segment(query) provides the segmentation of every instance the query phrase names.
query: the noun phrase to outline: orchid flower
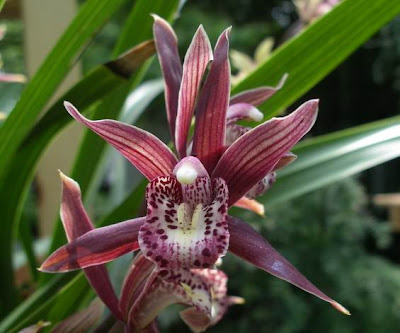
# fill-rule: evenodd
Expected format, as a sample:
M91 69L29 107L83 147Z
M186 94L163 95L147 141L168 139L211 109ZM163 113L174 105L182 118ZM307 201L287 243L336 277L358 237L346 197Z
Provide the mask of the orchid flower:
M182 303L190 306L180 314L183 319L194 331L202 331L219 320L232 300L226 294L226 276L215 268L215 263L229 251L259 268L288 282L330 303L341 312L349 314L345 308L324 294L299 272L247 223L228 214L228 209L245 198L249 200L271 186L275 170L293 161L295 157L289 151L311 128L317 116L318 100L307 101L287 117L271 119L252 129L241 130L235 137L234 132L239 128L235 121L245 118L261 120L260 112L255 108L280 88L263 87L247 91L230 98L230 69L228 54L230 29L226 29L219 37L213 52L203 26L199 27L187 52L182 66L178 52L176 35L167 22L155 15L154 34L157 51L165 81L166 108L170 130L177 154L155 136L137 127L112 120L88 120L71 104L65 101L65 106L70 115L106 140L128 159L149 181L146 192L147 216L100 228L88 230L69 238L69 243L55 251L39 268L45 272L62 272L99 266L129 252L140 250L126 278L119 303L122 319L130 328L141 329L151 328L159 311L171 303ZM71 212L70 217L77 224L88 218L80 200L79 189L75 187L74 203L69 202L64 194L62 206ZM188 138L193 115L195 119L193 138ZM95 288L102 299L109 299L109 294L101 296L101 290ZM203 78L210 62L208 74L202 85Z

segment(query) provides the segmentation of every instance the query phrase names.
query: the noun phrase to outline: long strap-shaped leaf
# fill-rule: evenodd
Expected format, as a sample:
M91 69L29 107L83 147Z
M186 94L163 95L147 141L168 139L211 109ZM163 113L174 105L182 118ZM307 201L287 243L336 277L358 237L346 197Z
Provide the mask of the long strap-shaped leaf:
M81 295L80 291L82 286L87 289L87 284L82 272L71 272L73 273L59 275L55 277L38 290L27 300L20 305L7 316L0 324L0 332L17 332L24 327L28 326L44 318L50 307L54 307L55 304L59 304L64 309L67 305L65 299L60 294L66 289L74 291L70 293L74 296L67 299L76 307L76 299L81 299ZM145 192L145 183L142 183L126 198L122 204L101 220L98 226L104 226L113 221L121 221L130 218L139 208ZM66 315L73 312L67 312L59 315L57 319L61 319ZM56 318L51 319L56 320Z
M154 13L171 20L176 12L179 2L178 0L168 1L161 0L153 1L141 0L136 2L133 10L129 16L120 37L123 41L117 43L114 53L117 54L134 40L137 44L151 37L152 33L153 18L149 14ZM71 173L71 177L77 181L80 185L82 193L82 198L86 198L88 188L91 185L104 151L107 145L105 141L100 138L95 134L88 131L85 135ZM117 118L126 97L130 90L135 88L142 78L147 68L146 64L143 69L131 78L128 86L122 87L108 96L99 104L94 113L94 118L104 118L104 114L107 114L107 118ZM50 251L51 252L61 245L65 238L60 223L57 223L53 235Z
M3 125L0 130L0 186L4 181L5 175L16 150L47 102L70 69L77 54L99 28L119 7L124 1L120 0L108 2L100 0L89 0L81 7L80 11L41 66L24 91L18 103ZM0 281L0 292L3 296L0 310L0 316L13 307L15 302L10 254L9 247L6 252L2 252L0 264L3 269ZM6 233L5 237L10 238L10 233Z
M327 135L306 141L293 151L299 156L297 161L283 170L278 172L278 178L276 183L266 194L262 199L265 204L269 205L293 198L354 174L400 156L400 117L395 117Z
M5 4L6 0L0 0L0 13L3 8L4 4Z
M302 33L275 51L270 58L234 87L233 93L263 85L278 82L284 73L288 73L289 77L283 89L270 98L261 108L268 118L276 115L284 108L290 105L321 80L361 45L371 36L400 12L400 0L352 0L342 2L330 12L312 25Z
M0 156L2 156L0 163L0 182L4 174L7 166L16 150L49 99L70 69L78 53L93 35L104 23L124 2L123 0L110 1L94 0L88 0L81 8L78 14L59 40L55 46L25 89L18 103L3 125L0 131Z
M11 248L12 238L8 236L13 234L12 227L17 230L23 202L27 194L28 189L33 177L33 173L37 162L47 145L58 132L69 123L73 120L62 107L62 101L66 99L73 99L85 109L86 109L98 99L102 98L108 93L120 86L128 85L128 81L119 74L115 73L104 65L95 69L86 76L55 103L40 120L31 131L15 153L12 161L8 169L7 177L5 178L0 191L0 200L2 203L2 228L3 232L0 235L0 242L2 266L5 272L0 279L11 279L11 270L6 269L6 267L11 267L10 256L11 258ZM135 53L144 51L136 48L130 54ZM3 284L9 291L10 284ZM155 49L151 44L147 44L146 49L148 47ZM20 227L27 229L24 231L29 231L26 225ZM83 96L81 91L86 91ZM129 72L125 72L125 77L128 73ZM149 51L144 50L146 54Z

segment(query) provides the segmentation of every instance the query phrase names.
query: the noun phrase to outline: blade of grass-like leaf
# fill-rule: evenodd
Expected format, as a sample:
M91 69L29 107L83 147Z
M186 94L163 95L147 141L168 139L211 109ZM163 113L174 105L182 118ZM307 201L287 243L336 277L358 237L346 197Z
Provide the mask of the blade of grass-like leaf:
M265 204L271 205L298 196L379 164L400 156L400 117L395 117L327 135L306 141L292 151L298 156L298 160L278 173L276 184L270 189L262 199Z
M37 269L38 265L34 249L34 238L31 232L31 229L29 225L24 225L24 227L23 228L19 228L19 237L21 241L25 253L32 277L35 281L37 279L38 273Z
M168 1L158 0L154 1L140 0L135 5L122 32L114 53L118 53L125 49L132 41L132 37L136 42L140 42L144 39L151 38L153 21L150 14L155 13L170 20L175 14L179 4L179 0ZM81 188L83 198L86 198L87 191L93 180L96 175L96 168L100 163L106 144L102 139L90 131L86 131L85 135L71 173L71 177L79 183ZM114 119L118 117L124 102L130 90L134 89L138 84L142 78L147 68L145 67L136 77L132 78L129 87L124 87L109 96L98 106L93 115L93 119L103 118L106 113L107 118ZM65 241L65 237L59 222L56 222L51 244L50 251L51 253ZM79 105L72 101L79 109Z
M102 98L109 93L118 87L124 85L128 85L128 81L123 77L108 68L108 65L100 66L91 72L56 102L40 120L31 131L15 153L2 187L0 191L0 201L5 206L2 206L2 232L0 236L0 247L2 255L0 258L5 273L2 275L1 279L7 278L11 281L12 270L6 269L7 256L11 256L11 248L13 239L12 235L16 235L23 204L33 177L33 173L37 162L47 145L60 129L70 122L72 122L72 118L67 115L62 106L63 100L68 99L73 99L78 101L83 107L84 111L97 100ZM143 55L150 56L154 50L154 44L150 42L133 49L129 54L131 62L131 70L133 70L134 66L138 67L141 63L133 61L131 55L136 54L143 62ZM32 274L36 275L36 265L29 253L27 252L31 268L33 269ZM13 284L1 284L0 288L9 288ZM126 72L124 76L132 73ZM81 94L83 90L86 94ZM14 233L12 230L14 225Z
M7 118L0 130L0 156L2 156L0 163L0 182L3 177L8 165L19 145L29 130L43 108L69 70L76 58L77 54L99 28L124 2L123 0L108 1L96 0L88 0L81 7L79 12L70 25L58 41L28 85L23 92L21 97L15 108Z
M87 290L88 286L85 278L82 272L72 272L67 274L57 275L34 293L29 299L22 303L5 318L0 323L0 332L15 332L36 322L40 319L43 319L56 302L62 304L67 300L57 296L59 292L63 292L66 284L68 283L69 293L68 302L64 304L70 310L63 313L64 317L73 312L74 308L69 306L80 299L82 294L79 290L84 286L83 290ZM124 201L109 214L98 223L99 227L108 225L111 221L122 221L131 218L136 215L142 207L145 190L148 181L142 181L127 197Z
M6 0L0 0L0 13L3 8L4 4L5 4Z
M400 1L394 0L376 0L372 1L362 0L353 0L342 2L326 15L321 18L300 34L276 50L267 61L263 63L233 88L233 94L246 89L254 88L261 85L277 83L284 73L288 73L289 77L284 87L268 100L261 108L268 118L278 114L283 108L287 107L321 80L370 37L400 12Z
M71 67L78 53L98 29L119 7L124 1L120 0L108 2L99 0L89 0L82 5L78 14L64 33L23 92L19 101L0 129L0 188L5 189L1 186L8 178L6 174L10 163L18 147L47 102ZM6 249L0 257L0 264L2 268L2 273L0 279L0 292L2 299L0 306L0 318L16 304L15 290L13 282L10 247L12 236L11 230L7 229L2 234L1 245L5 244Z

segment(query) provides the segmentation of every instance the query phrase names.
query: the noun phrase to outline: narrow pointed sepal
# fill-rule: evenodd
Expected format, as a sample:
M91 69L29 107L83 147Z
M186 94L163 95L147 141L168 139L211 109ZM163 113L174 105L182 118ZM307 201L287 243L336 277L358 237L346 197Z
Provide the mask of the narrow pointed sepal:
M305 277L286 259L281 255L256 231L248 224L235 217L228 216L228 222L230 234L230 240L229 251L259 268L281 279L286 281L323 300L328 302L338 310L345 314L349 314L348 310L332 299L324 294Z
M193 115L197 97L200 89L200 86L203 76L208 64L213 58L211 46L207 35L202 26L200 26L195 34L184 59L183 72L182 80L179 93L177 117L176 119L175 140L176 147L179 157L181 158L186 156L187 143L189 130Z
M238 103L246 103L250 104L254 106L258 106L265 102L273 95L282 88L288 76L287 74L284 74L280 81L276 87L268 87L266 86L244 91L240 93L233 96L230 100L230 106Z
M121 309L125 319L125 321L128 321L129 313L131 309L134 304L139 298L144 288L146 281L154 269L155 267L154 263L146 258L140 253L135 257L135 258L124 281L121 293L120 304Z
M225 152L222 156L213 172L212 177L221 177L227 182L229 190L229 205L232 205L248 192L251 188L272 171L275 166L284 155L310 130L316 119L318 107L318 100L310 100L302 105L295 111L286 117L278 118L274 118L260 125L249 131L236 140Z
M168 22L156 15L153 15L154 20L153 31L157 52L163 75L165 84L165 98L166 104L167 116L173 143L175 140L175 125L177 114L179 91L182 78L182 66L178 51L177 36Z
M196 117L193 141L192 154L198 158L205 167L207 171L211 173L224 149L225 144L226 116L229 102L230 88L230 67L228 53L230 28L227 28L220 36L215 47L214 54L214 59L212 62L208 76L202 89L196 111Z
M91 231L94 227L83 205L81 198L81 194L79 186L77 182L60 172L60 176L62 183L62 196L60 214L63 225L69 242ZM84 272L89 282L101 300L104 302L117 319L122 319L122 314L119 308L118 300L111 284L108 273L104 265L100 265L96 266L90 267L84 269Z
M147 179L151 180L162 175L169 175L173 169L177 162L176 158L172 152L162 141L152 134L133 126L112 120L102 120L92 121L81 115L75 107L70 102L64 102L64 106L73 118L85 125L112 145L136 167Z
M40 271L52 273L59 272L66 272L97 265L108 262L126 253L139 249L137 237L140 229L146 218L137 218L105 227L94 229L75 239L57 250L47 258L39 269Z

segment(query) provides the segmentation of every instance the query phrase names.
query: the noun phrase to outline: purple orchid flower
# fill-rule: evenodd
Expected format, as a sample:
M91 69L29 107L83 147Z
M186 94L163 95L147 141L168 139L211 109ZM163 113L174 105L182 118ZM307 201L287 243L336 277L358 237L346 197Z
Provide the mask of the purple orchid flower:
M289 151L311 128L317 116L318 100L308 101L286 117L272 119L252 129L242 128L234 122L243 119L261 120L263 115L255 108L280 88L263 87L247 91L230 98L230 69L228 54L230 28L220 35L213 53L204 28L199 27L186 54L182 68L178 52L176 35L167 22L155 15L154 34L158 54L165 81L165 93L168 121L177 155L155 136L136 127L112 120L93 121L83 117L72 104L65 102L66 109L75 119L88 127L120 151L149 181L146 192L147 216L96 229L89 227L68 237L69 243L54 252L39 268L45 272L66 272L71 270L96 268L126 253L140 249L126 278L118 307L114 301L116 296L92 282L96 278L87 275L96 291L117 317L127 323L128 327L138 329L151 329L158 312L171 303L183 303L190 306L180 314L184 321L195 331L202 331L219 320L232 300L226 294L226 275L214 268L217 261L229 251L259 268L288 282L330 303L341 312L350 314L345 308L319 290L299 272L248 224L227 214L229 207L237 204L250 208L254 197L261 194L272 184L275 171L296 159ZM63 176L64 188L69 188L71 193L63 193L62 214L67 233L72 224L89 220L81 202L79 189L74 181ZM195 114L194 136L189 139L190 125ZM210 62L209 72L203 85L202 80ZM104 278L107 272L100 272Z

